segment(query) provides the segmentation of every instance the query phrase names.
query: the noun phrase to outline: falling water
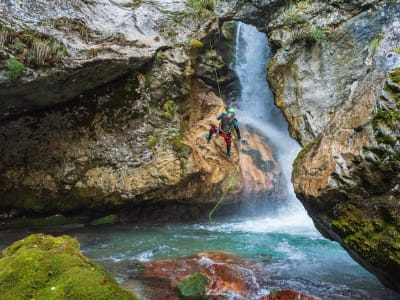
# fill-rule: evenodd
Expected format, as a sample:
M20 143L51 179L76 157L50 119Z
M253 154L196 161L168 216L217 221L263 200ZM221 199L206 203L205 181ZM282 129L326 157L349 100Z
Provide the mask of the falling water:
M267 294L267 289L293 289L327 299L384 299L391 300L398 299L398 295L382 286L377 279L358 265L337 243L327 240L316 231L311 221L295 196L290 181L291 165L300 148L289 136L286 122L281 113L273 104L273 97L265 79L265 67L271 55L266 36L250 26L238 23L236 62L235 69L240 80L241 90L240 100L236 102L240 124L256 130L272 142L288 184L289 196L287 203L278 214L269 217L225 220L213 223L150 225L124 225L96 228L65 229L57 234L67 233L78 239L84 253L102 265L116 277L119 282L132 281L137 283L131 289L143 299L147 299L144 284L139 283L140 271L134 267L137 262L151 261L158 259L173 259L195 253L211 251L226 251L256 262L264 270L263 279L269 284L258 287ZM3 232L0 241L0 249L29 233L27 228L22 232Z
M289 199L285 203L285 207L281 207L280 212L287 217L290 211L289 219L295 219L301 223L297 225L311 224L310 220L307 216L305 211L296 198L294 194L293 187L290 180L292 168L292 164L300 148L299 144L293 139L289 135L287 122L284 118L282 113L274 104L274 98L266 79L266 67L272 55L266 35L258 31L255 27L248 25L239 22L237 26L236 43L235 70L240 82L240 99L236 105L238 109L237 115L241 125L253 129L267 138L275 152L281 166L285 180L287 184L288 195ZM276 219L281 220L280 216Z

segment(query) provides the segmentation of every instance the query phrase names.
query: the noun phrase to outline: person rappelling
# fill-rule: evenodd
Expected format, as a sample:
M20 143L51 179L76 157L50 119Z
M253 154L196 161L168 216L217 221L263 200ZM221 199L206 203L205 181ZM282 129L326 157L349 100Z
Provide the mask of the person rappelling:
M220 122L219 126L213 125L211 127L208 134L206 135L206 139L209 144L214 133L218 136L223 137L226 143L227 148L226 155L229 158L231 155L232 133L234 128L237 137L240 142L241 137L237 119L235 117L235 109L229 108L226 113L221 113L217 118Z

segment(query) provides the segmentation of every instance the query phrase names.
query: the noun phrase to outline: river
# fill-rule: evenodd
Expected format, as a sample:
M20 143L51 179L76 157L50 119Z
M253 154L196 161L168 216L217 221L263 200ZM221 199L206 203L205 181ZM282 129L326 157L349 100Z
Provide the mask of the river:
M140 270L136 267L138 262L146 262L158 259L173 259L201 252L223 251L235 254L257 263L259 267L265 271L266 286L259 286L260 290L283 289L292 289L324 299L399 299L399 295L381 285L375 277L356 263L338 243L326 239L315 229L311 220L295 196L290 181L291 164L301 147L289 135L286 122L281 113L273 104L273 97L265 78L265 67L271 55L266 36L253 27L240 23L238 27L235 69L240 80L241 90L240 100L235 104L240 125L250 127L265 135L274 145L287 182L288 198L284 205L272 214L265 212L265 216L231 217L230 219L216 220L212 223L173 224L151 225L118 225L95 228L85 227L41 230L53 234L69 234L79 240L83 253L105 267L122 284L130 283L132 290L146 299L145 287L140 281ZM34 231L29 229L0 232L0 249Z

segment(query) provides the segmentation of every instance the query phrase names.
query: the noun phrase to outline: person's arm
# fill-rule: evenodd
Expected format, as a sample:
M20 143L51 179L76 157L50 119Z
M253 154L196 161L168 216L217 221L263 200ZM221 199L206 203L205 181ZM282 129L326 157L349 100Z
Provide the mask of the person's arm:
M240 132L238 124L238 121L235 119L234 118L233 125L234 126L237 136L237 137L240 141L241 137Z

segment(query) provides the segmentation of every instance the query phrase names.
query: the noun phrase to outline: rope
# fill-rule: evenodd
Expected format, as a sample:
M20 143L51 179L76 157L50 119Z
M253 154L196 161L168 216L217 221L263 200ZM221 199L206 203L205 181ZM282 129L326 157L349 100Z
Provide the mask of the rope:
M232 175L230 180L228 186L222 195L219 200L213 208L209 213L208 218L209 216L209 221L211 224L212 220L212 216L213 214L221 203L222 203L225 198L225 197L232 187L240 169L241 154L242 148L242 144L240 141L239 154L239 162L233 174ZM222 98L221 93L218 75L217 71L214 60L213 63L214 71L218 89L219 97ZM210 48L213 49L213 47L211 41L210 42Z
M239 157L239 162L233 174L232 175L227 188L220 198L219 200L210 212L208 216L209 218L209 222L212 223L212 216L215 211L218 207L223 201L225 197L229 191L231 189L240 169L240 163L241 157L242 145L240 142Z

